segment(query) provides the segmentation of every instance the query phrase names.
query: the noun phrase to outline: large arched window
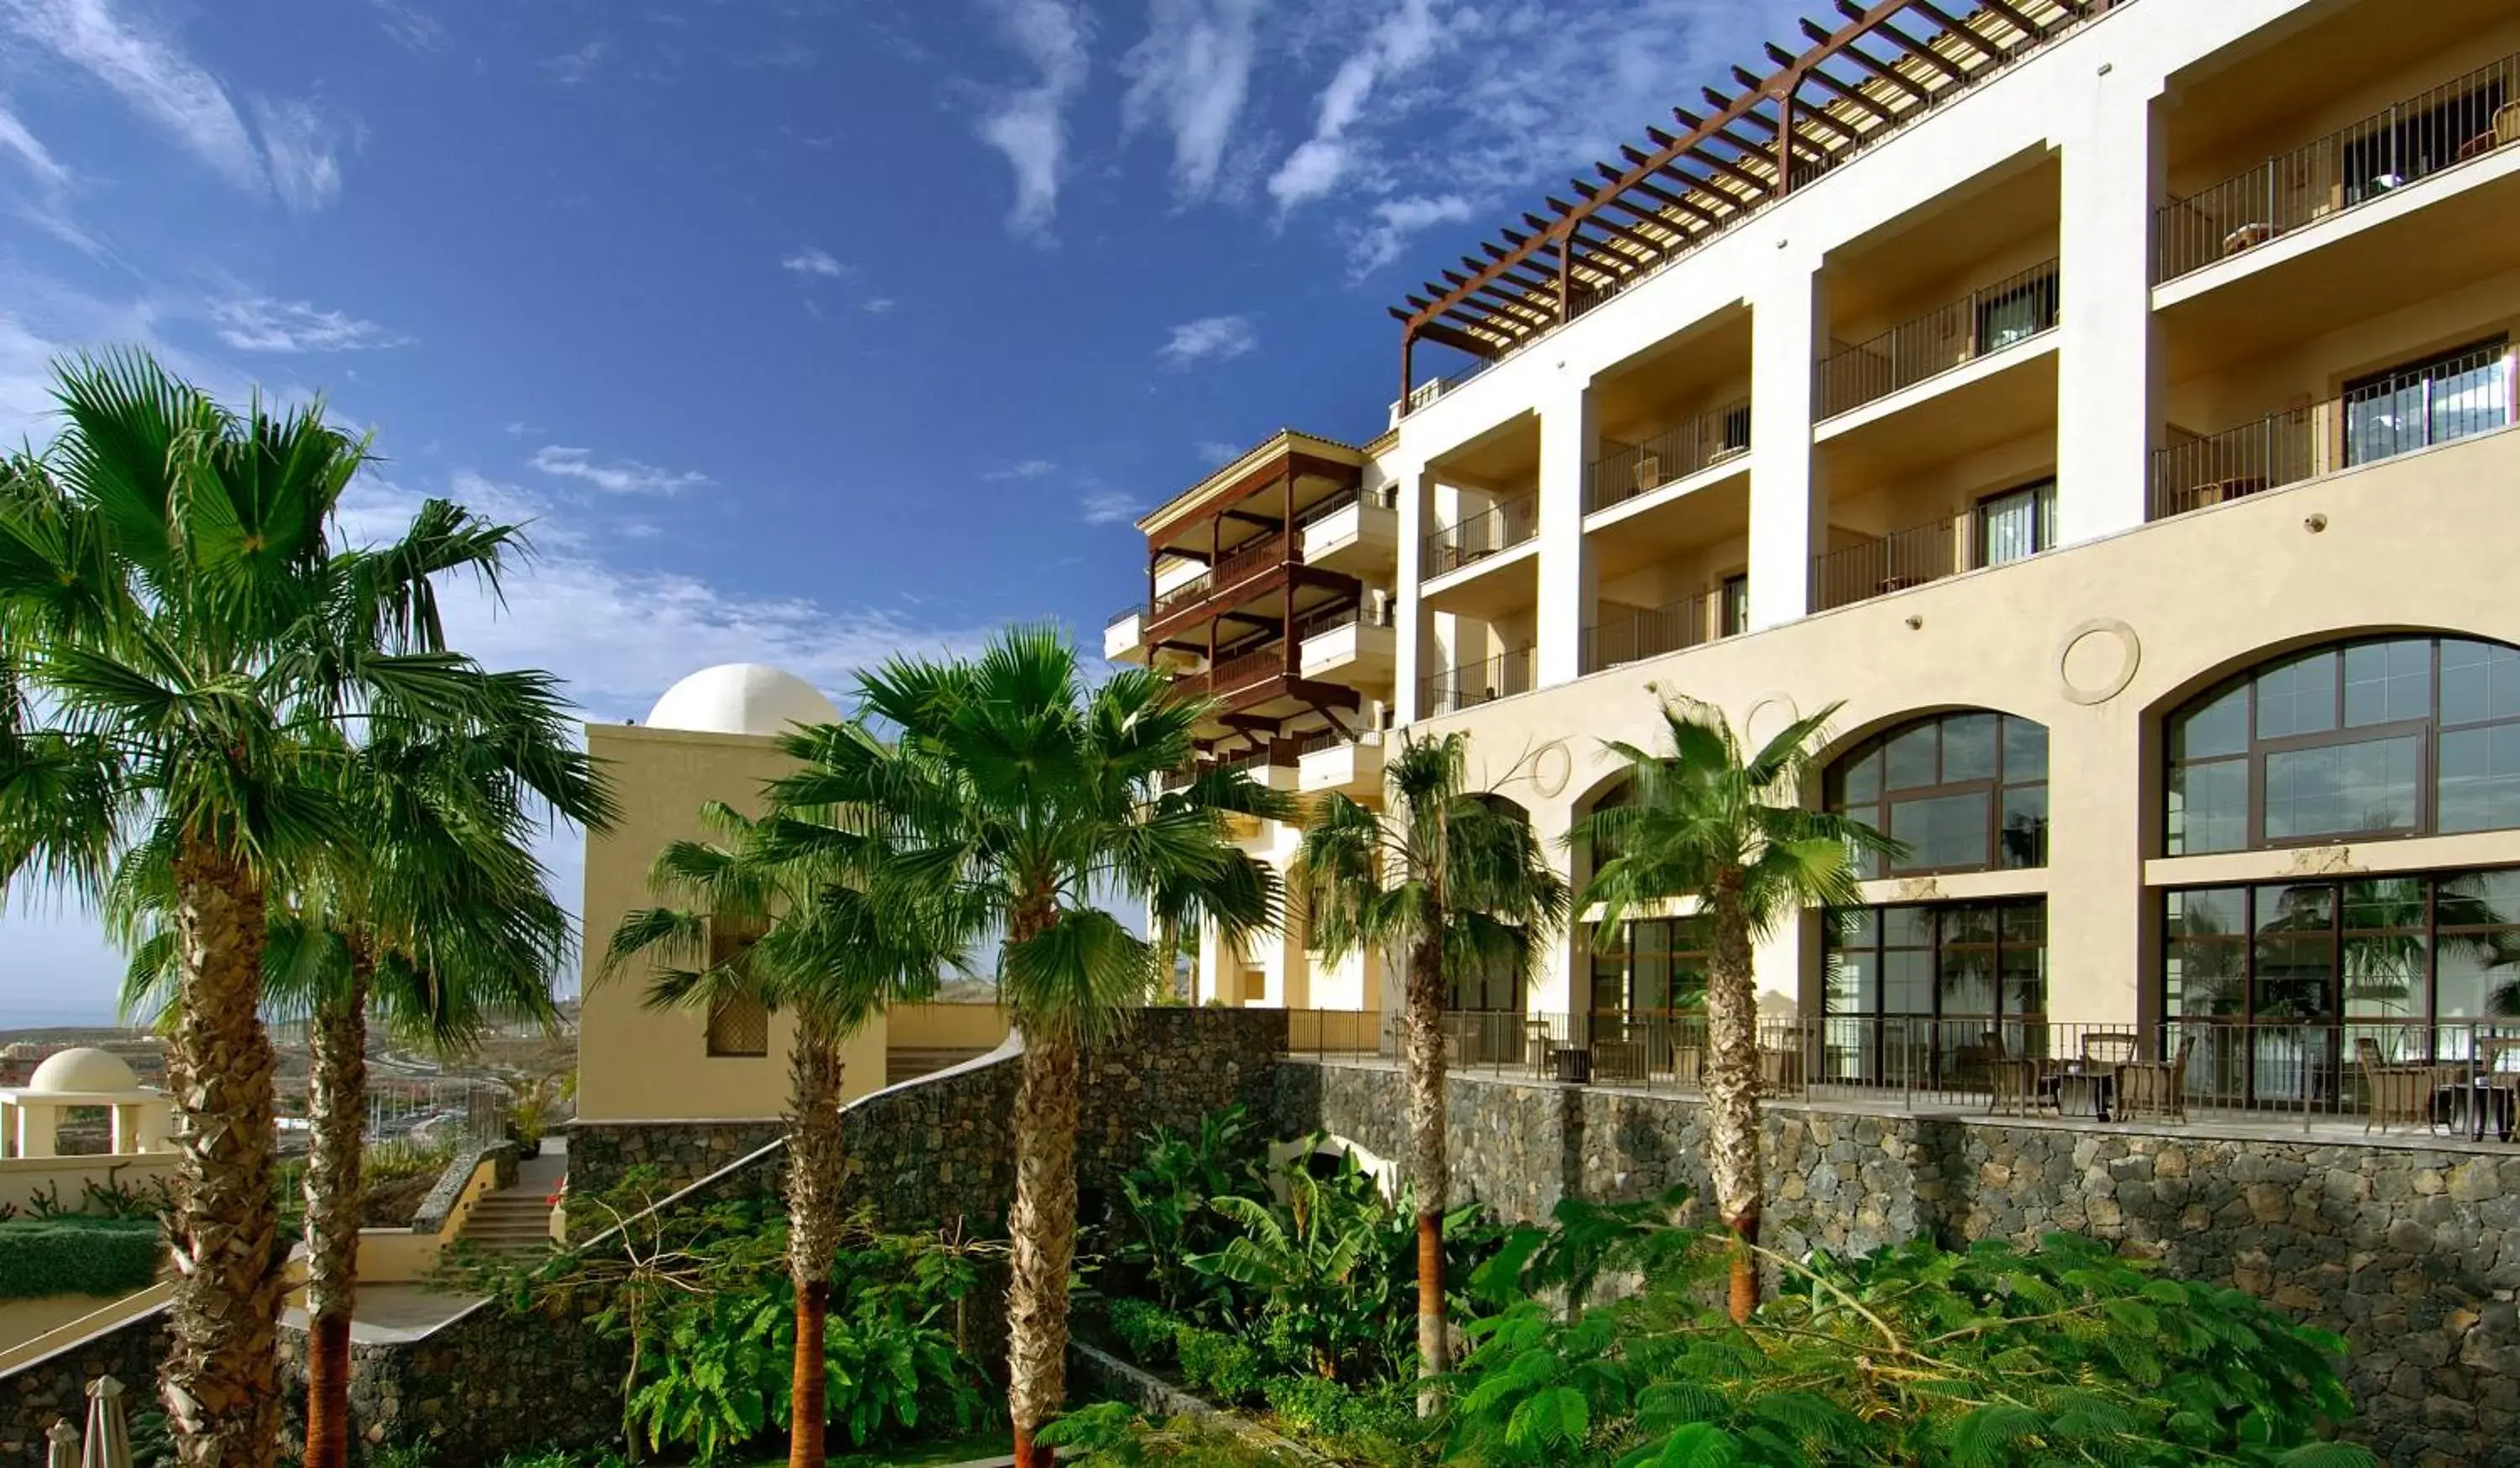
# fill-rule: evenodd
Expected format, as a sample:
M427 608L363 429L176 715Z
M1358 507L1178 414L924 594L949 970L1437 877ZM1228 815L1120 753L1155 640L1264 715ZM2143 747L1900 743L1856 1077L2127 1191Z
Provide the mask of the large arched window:
M1868 857L1866 877L2038 867L2047 865L2048 794L2048 731L2034 721L1980 709L1921 718L1866 740L1827 769L1822 793L1827 809L1865 822L1907 845L1907 854L1892 863Z
M2175 711L2166 727L2165 830L2171 856L2373 838L2520 827L2520 647L2450 637L2399 636L2347 641L2291 653L2228 680Z

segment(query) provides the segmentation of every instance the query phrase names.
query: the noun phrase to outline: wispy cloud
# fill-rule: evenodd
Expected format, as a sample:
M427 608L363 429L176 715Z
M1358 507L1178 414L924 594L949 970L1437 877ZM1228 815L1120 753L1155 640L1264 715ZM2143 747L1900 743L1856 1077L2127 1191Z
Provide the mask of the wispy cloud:
M165 130L238 187L258 191L265 183L263 162L244 122L221 84L164 36L122 21L111 0L5 0L11 27L97 78L152 122Z
M404 0L369 0L381 26L396 43L414 52L425 54L443 53L451 44L451 37L443 23L434 16Z
M1197 460L1204 466L1211 468L1223 466L1240 457L1245 451L1244 447L1222 440L1200 440L1192 446L1192 451Z
M1034 69L1036 79L1007 95L978 121L979 137L1006 156L1014 174L1014 196L1009 217L1009 227L1020 235L1044 239L1056 215L1058 197L1065 175L1067 143L1065 108L1090 75L1088 41L1090 19L1084 8L1067 0L1000 0L1001 21L1008 37Z
M1123 100L1123 131L1133 132L1160 117L1174 147L1173 175L1176 191L1187 201L1202 200L1215 192L1224 157L1247 100L1254 59L1260 0L1152 0L1148 33L1120 63L1132 82Z
M807 245L800 248L782 259L781 264L786 271L807 279L835 279L847 274L849 268L820 246Z
M1058 465L1046 459L1034 458L1012 463L983 472L981 477L984 481L995 482L1027 481L1041 479L1056 472Z
M1134 496L1119 491L1099 491L1085 496L1079 502L1084 523L1097 526L1131 522L1139 515L1138 502Z
M15 155L29 172L49 187L58 187L68 182L70 174L11 111L0 105L0 150Z
M1475 213L1469 200L1458 195L1449 194L1438 197L1416 196L1379 201L1372 208L1371 223L1354 234L1351 256L1354 273L1361 275L1389 263L1401 254L1411 237L1433 226L1467 222Z
M610 495L666 495L710 483L707 475L695 471L672 471L632 460L597 461L589 448L547 445L538 449L529 462L533 467L546 474L585 482Z
M320 210L338 198L341 188L341 177L330 127L311 106L302 102L272 104L257 100L254 109L274 189L291 211L306 215Z
M871 315L882 315L890 313L898 306L898 300L890 297L870 297L860 302L860 310Z
M220 339L236 350L274 353L318 353L385 348L406 344L411 339L375 323L353 318L338 310L320 310L306 301L288 301L266 296L245 296L212 303L208 313Z
M1257 327L1247 315L1215 315L1177 325L1156 355L1168 368L1183 369L1202 363L1227 361L1245 355L1258 348Z
M1348 135L1377 85L1408 71L1433 55L1441 35L1432 0L1405 0L1371 31L1362 46L1342 63L1321 96L1314 133L1285 159L1267 186L1282 211L1327 196L1336 189L1353 164L1355 149Z
M541 67L560 83L565 85L578 85L589 81L600 67L611 48L607 38L597 37L574 50L545 59Z

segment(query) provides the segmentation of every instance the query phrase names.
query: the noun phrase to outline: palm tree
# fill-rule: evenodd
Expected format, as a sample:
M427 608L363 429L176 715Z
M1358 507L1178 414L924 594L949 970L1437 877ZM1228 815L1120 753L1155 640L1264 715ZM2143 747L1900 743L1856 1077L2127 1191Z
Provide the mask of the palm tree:
M1467 786L1467 735L1456 732L1437 738L1403 739L1386 761L1387 810L1381 814L1336 793L1318 804L1299 846L1293 881L1314 952L1332 964L1370 949L1405 962L1406 984L1403 1063L1409 1093L1411 1167L1418 1241L1418 1350L1421 1380L1444 1372L1448 1357L1442 1235L1449 1178L1445 1122L1446 1037L1443 1022L1451 980L1503 964L1527 974L1565 916L1567 885L1551 867L1528 823Z
M1579 912L1599 905L1598 932L1613 935L1630 911L1651 904L1694 898L1711 930L1706 998L1710 1054L1705 1074L1710 1166L1718 1212L1742 1244L1732 1259L1729 1305L1734 1320L1745 1321L1757 1303L1758 1283L1751 1248L1758 1240L1763 1187L1758 1110L1759 1061L1752 952L1754 943L1803 908L1848 906L1860 901L1859 860L1871 853L1897 856L1904 848L1861 822L1797 807L1836 703L1790 725L1750 756L1719 708L1674 696L1662 702L1669 750L1655 754L1624 741L1605 741L1605 749L1626 764L1635 797L1576 823L1568 841L1606 843L1611 851L1578 900Z
M701 823L714 839L671 842L651 866L650 886L668 905L625 913L612 936L601 977L608 979L637 956L663 960L648 989L650 1006L708 1009L731 999L792 1011L798 1019L790 1055L787 1194L789 1222L788 1266L795 1288L789 1456L790 1468L821 1468L826 1461L827 1320L833 1261L844 1226L845 1141L841 1114L844 1045L887 1005L928 998L947 955L923 943L921 929L909 921L878 924L857 871L875 848L832 830L806 855L781 851L769 837L769 822L755 822L721 802L701 808ZM799 813L788 818L804 823L820 813Z
M863 867L887 920L912 914L942 950L965 954L997 940L999 989L1025 1045L1012 1124L1017 1191L1011 1215L1010 1401L1019 1468L1045 1468L1051 1456L1034 1435L1061 1406L1076 1200L1074 1153L1082 1046L1117 1034L1148 997L1165 959L1097 903L1141 902L1192 890L1227 941L1239 941L1278 920L1275 879L1229 841L1227 810L1283 820L1292 807L1240 773L1210 769L1176 799L1156 799L1158 778L1193 763L1195 730L1210 706L1172 694L1165 674L1133 668L1089 688L1072 645L1058 628L1012 628L971 661L896 658L859 679L860 723L795 734L786 743L804 768L771 787L778 803L829 812L825 823L781 823L782 838L802 853L829 848Z
M324 423L322 406L230 413L136 352L68 363L57 372L64 429L44 455L19 455L0 477L0 886L25 878L94 899L125 854L144 845L164 853L179 1003L168 1056L181 1148L172 1231L179 1268L161 1391L183 1464L260 1468L275 1459L280 1422L277 1328L285 1282L274 1193L274 1051L259 1016L269 895L276 882L357 846L359 823L344 793L345 731L357 721L462 722L477 693L463 660L445 652L384 652L355 629L435 625L431 575L483 563L513 533L432 501L396 545L369 553L336 546L335 513L367 447Z

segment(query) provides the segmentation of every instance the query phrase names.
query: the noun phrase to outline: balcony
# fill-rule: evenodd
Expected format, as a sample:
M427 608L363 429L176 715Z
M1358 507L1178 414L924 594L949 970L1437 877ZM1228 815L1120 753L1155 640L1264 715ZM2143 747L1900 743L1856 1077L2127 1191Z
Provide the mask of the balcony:
M1819 363L1819 416L1826 421L2052 331L2058 323L2059 295L2058 261L2050 259L1984 287L1869 338L1832 351Z
M1658 607L1607 618L1583 629L1581 654L1583 673L1590 674L1696 646L1713 640L1720 615L1714 594L1700 592Z
M1967 563L1963 536L1968 521L1961 517L1944 517L1842 548L1812 558L1811 607L1815 611L1825 611L1950 576Z
M1296 787L1302 794L1315 795L1333 792L1372 804L1381 793L1384 750L1377 734L1355 740L1336 731L1327 731L1301 740Z
M1421 718L1453 713L1531 690L1536 685L1536 648L1526 646L1440 671L1421 680L1419 709Z
M1296 525L1302 541L1301 556L1308 565L1388 580L1395 562L1398 536L1396 495L1388 485L1380 488L1346 490L1298 514Z
M2157 520L2504 427L2514 421L2512 361L2508 341L2498 339L2353 384L2327 401L2268 415L2256 422L2203 436L2173 428L2175 442L2153 454L2149 517Z
M1538 492L1532 490L1426 535L1420 576L1428 581L1486 559L1533 540L1538 531Z
M1106 621L1103 657L1108 661L1135 661L1145 650L1144 629L1148 610L1145 602L1133 602L1115 613Z
M2165 284L2392 196L2423 180L2520 143L2520 56L2505 56L2287 151L2273 155L2204 189L2174 199L2156 212L2155 281Z
M1375 679L1387 683L1396 658L1396 636L1388 607L1378 613L1353 603L1302 619L1297 626L1300 670L1306 678Z
M1152 608L1154 619L1161 620L1247 581L1253 580L1284 562L1287 541L1284 533L1273 531L1244 543L1201 572L1154 597Z
M1619 447L1585 467L1585 512L1590 514L1665 488L1745 455L1750 449L1751 404L1745 396L1633 445Z

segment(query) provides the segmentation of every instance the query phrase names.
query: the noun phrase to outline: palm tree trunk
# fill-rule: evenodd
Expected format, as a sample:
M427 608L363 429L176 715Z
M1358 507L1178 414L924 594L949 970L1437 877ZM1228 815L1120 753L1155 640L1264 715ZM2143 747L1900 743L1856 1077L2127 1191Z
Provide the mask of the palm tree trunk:
M1034 1439L1035 1432L1054 1417L1063 1402L1069 1281L1076 1218L1075 1138L1079 1106L1080 1058L1075 1039L1062 1033L1026 1034L1021 1079L1012 1117L1017 1189L1009 1220L1012 1247L1010 1299L1010 1401L1014 1437L1015 1468L1052 1468L1054 1454Z
M1449 1173L1446 1127L1446 1039L1444 1031L1443 918L1440 912L1428 918L1428 935L1417 945L1409 963L1403 1059L1409 1095L1411 1180L1415 1195L1418 1230L1419 1376L1422 1382L1445 1371L1448 1357L1442 1222L1447 1209ZM1420 1414L1431 1411L1436 1403L1428 1391L1420 1390Z
M175 1433L178 1462L186 1468L270 1468L277 1455L281 1411L277 1331L285 1282L274 1183L274 1049L258 1015L265 915L263 892L250 871L198 838L187 838L175 858L175 925L182 995L172 1047L180 1144L174 1230L179 1276L171 1305L172 1343L159 1374L160 1393Z
M1743 1246L1758 1243L1763 1188L1758 1101L1759 1062L1750 935L1742 902L1741 873L1733 867L1720 874L1710 906L1713 932L1706 999L1710 1053L1706 1079L1710 1169L1719 1216ZM1759 1284L1754 1258L1746 1246L1732 1250L1728 1305L1732 1320L1745 1323L1759 1302Z
M846 1159L841 1109L843 1067L840 1045L821 1025L808 1017L801 1023L791 1055L791 1103L787 1188L790 1229L788 1263L795 1289L795 1337L791 1375L790 1468L824 1468L827 1455L827 1372L825 1341L833 1260L841 1232Z
M309 1109L311 1147L304 1182L306 1209L308 1357L305 1468L348 1468L350 1336L354 1308L362 1192L366 1024L365 1009L371 961L365 944L355 939L347 991L318 1005L312 1018Z

